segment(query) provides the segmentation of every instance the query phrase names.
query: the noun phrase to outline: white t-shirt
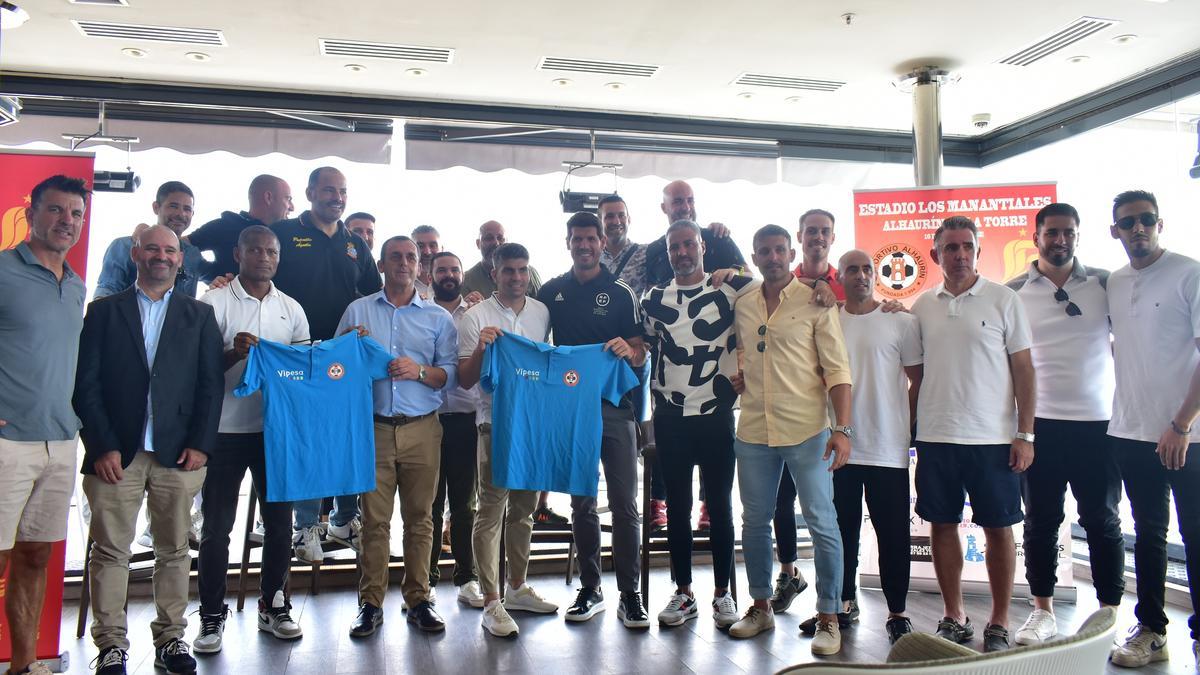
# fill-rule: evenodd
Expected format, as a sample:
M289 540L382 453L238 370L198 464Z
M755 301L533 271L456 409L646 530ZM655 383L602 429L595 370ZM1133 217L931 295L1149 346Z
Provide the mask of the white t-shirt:
M849 463L872 466L906 468L909 464L910 416L908 397L908 380L902 368L921 364L923 360L918 319L914 316L903 312L885 313L879 308L865 315L850 314L843 306L840 312L840 320L853 377L852 396L853 426L855 431Z
M1036 416L1045 419L1080 421L1107 421L1111 417L1113 393L1115 384L1107 296L1104 286L1109 274L1106 270L1085 267L1076 260L1071 274L1062 288L1082 313L1076 316L1067 315L1068 302L1055 300L1056 285L1038 271L1034 261L1027 272L1006 284L1018 293L1029 319L1033 338L1031 353L1036 373L1037 393Z
M232 349L236 335L241 332L251 333L261 339L284 344L291 344L308 341L310 337L308 320L302 307L293 299L280 291L272 284L270 290L262 301L247 293L240 282L240 275L223 288L209 290L199 300L212 306L218 326L221 331L226 351ZM219 429L220 433L257 433L263 431L263 407L261 391L256 391L248 397L241 398L233 396L233 391L240 383L247 361L243 359L224 372L225 386Z
M1185 399L1191 378L1200 361L1195 339L1200 337L1200 261L1165 250L1157 261L1140 271L1126 265L1110 275L1108 286L1109 311L1112 322L1116 371L1116 392L1108 434L1119 438L1156 443Z
M442 390L443 398L443 405L438 409L438 413L476 413L478 409L479 386L477 384L467 391L457 385ZM450 313L457 329L461 332L462 320L469 308L461 296L458 305Z
M973 445L1010 444L1016 431L1016 408L1008 355L1029 349L1033 341L1023 306L1013 290L980 277L972 287L957 297L945 290L944 283L922 294L912 307L912 313L918 318L924 355L924 373L918 402L917 439L921 441Z
M482 329L491 326L539 342L546 342L550 328L550 317L548 308L535 298L527 297L524 306L519 314L499 302L498 295L494 295L468 309L458 324L459 346L459 359L470 357L478 344ZM491 411L492 395L477 386L479 390L477 424L492 423Z
M651 382L656 415L689 416L732 410L738 397L730 380L738 371L734 305L737 298L757 289L760 285L748 276L736 276L716 289L712 288L711 275L706 275L699 284L680 286L674 279L664 287L651 288L644 296L641 303L645 316L644 329L649 344L655 348Z

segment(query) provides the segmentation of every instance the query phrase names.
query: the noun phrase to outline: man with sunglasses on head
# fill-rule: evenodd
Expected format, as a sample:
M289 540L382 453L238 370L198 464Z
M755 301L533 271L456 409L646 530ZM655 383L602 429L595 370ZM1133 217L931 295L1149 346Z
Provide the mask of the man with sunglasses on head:
M1200 262L1161 247L1158 240L1164 226L1154 194L1133 189L1115 197L1110 235L1121 242L1131 263L1111 274L1108 285L1108 303L1114 342L1116 393L1108 431L1132 509L1136 534L1134 561L1137 577L1136 625L1125 642L1111 653L1112 663L1129 668L1168 659L1166 636L1167 617L1164 611L1167 560L1166 535L1170 520L1168 495L1173 494L1184 548L1193 612L1189 619L1194 654L1200 661L1200 593L1195 585L1200 578L1200 459L1187 457L1194 442L1193 426L1200 411Z
M1038 644L1057 635L1053 598L1059 554L1058 533L1064 517L1064 500L1068 484L1077 504L1080 523L1087 534L1091 574L1100 605L1118 606L1124 589L1124 552L1117 506L1121 496L1120 473L1106 435L1111 412L1114 383L1106 290L1109 272L1084 266L1074 255L1080 232L1078 211L1067 203L1051 203L1036 213L1033 239L1040 257L1031 263L1028 270L1006 284L1019 295L1029 320L1033 340L1031 351L1038 392L1034 424L1036 460L1022 476L1021 485L1025 505L1024 542L1026 576L1036 607L1014 637L1018 645Z

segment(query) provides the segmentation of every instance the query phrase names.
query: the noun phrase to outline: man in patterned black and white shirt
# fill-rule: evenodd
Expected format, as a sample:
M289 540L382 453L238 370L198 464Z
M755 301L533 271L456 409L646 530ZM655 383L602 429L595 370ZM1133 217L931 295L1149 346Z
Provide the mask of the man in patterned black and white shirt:
M693 467L700 466L711 520L715 584L712 615L719 626L726 627L738 621L737 607L728 591L733 558L733 533L731 494L735 469L733 405L738 397L731 381L738 369L734 329L734 301L757 286L749 277L737 276L714 288L711 275L705 273L703 259L705 248L700 227L692 220L678 220L669 227L666 238L674 279L664 287L652 288L644 297L646 342L656 346L652 382L655 409L653 421L660 461L655 463L666 484L668 509L668 540L677 589L658 617L661 625L680 625L699 614L691 586L692 531L689 523L692 504Z

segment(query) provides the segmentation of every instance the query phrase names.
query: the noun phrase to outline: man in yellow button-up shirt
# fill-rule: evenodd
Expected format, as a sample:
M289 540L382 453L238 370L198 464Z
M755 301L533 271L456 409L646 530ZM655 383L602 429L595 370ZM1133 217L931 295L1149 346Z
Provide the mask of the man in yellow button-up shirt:
M842 547L832 495L832 471L844 465L850 454L851 373L836 309L812 304L813 291L791 275L790 268L796 256L787 230L770 224L754 234L753 259L764 279L760 290L743 296L735 306L738 347L743 360L741 413L735 443L743 517L743 544L753 605L729 633L735 637L750 637L775 626L770 606L772 561L771 520L774 512L776 492L784 466L791 472L815 547L818 624L812 647L814 654L836 654L841 647L836 613L841 609ZM837 426L830 433L826 401L832 401Z

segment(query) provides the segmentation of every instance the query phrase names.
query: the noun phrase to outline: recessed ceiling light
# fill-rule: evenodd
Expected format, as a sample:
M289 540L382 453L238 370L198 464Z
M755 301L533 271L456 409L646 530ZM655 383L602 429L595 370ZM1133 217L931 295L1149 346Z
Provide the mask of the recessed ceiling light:
M557 78L551 81L553 85L560 87L568 87L574 84L572 79L566 78Z
M212 60L211 55L203 52L194 51L185 53L185 57L191 61L200 62L207 62Z
M133 47L130 47L121 49L121 53L132 58L143 58L148 56L148 52L142 49Z
M1076 55L1070 57L1066 59L1068 63L1073 64L1080 64L1087 61L1091 58L1086 55Z
M609 82L603 86L608 89L613 91L617 91L622 90L625 86L625 84L621 82Z
M343 66L345 70L356 73L365 71L367 69L365 65L350 63Z
M798 96L791 96L784 99L784 102L790 104L796 104L802 102L805 97L797 95Z
M422 77L428 75L428 70L421 68L409 68L404 71L406 75L417 78Z
M1116 36L1111 39L1112 42L1119 45L1127 45L1135 42L1139 37L1135 34L1124 34Z
M750 100L754 98L754 93L750 92L742 92L737 94L737 97L743 100Z
M14 29L21 26L29 20L30 16L25 10L10 2L2 2L0 5L0 29L5 30Z

